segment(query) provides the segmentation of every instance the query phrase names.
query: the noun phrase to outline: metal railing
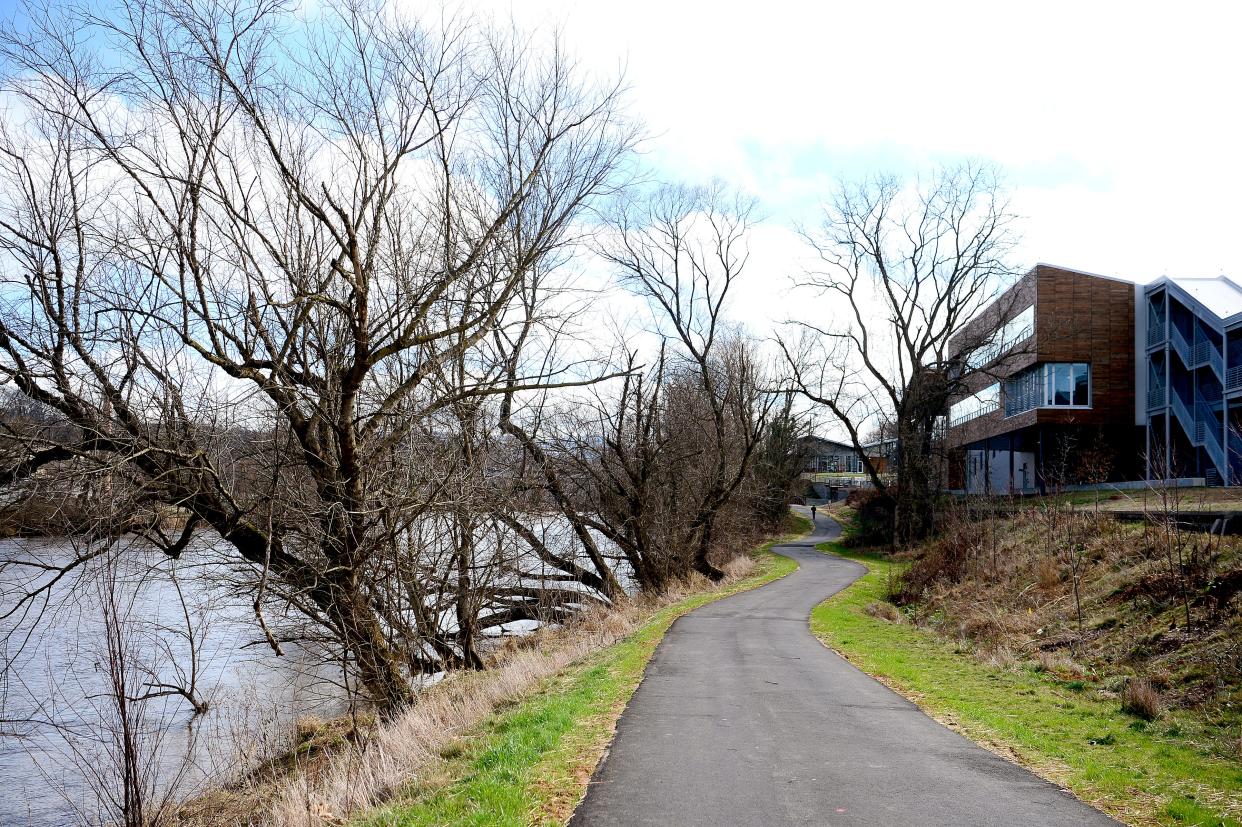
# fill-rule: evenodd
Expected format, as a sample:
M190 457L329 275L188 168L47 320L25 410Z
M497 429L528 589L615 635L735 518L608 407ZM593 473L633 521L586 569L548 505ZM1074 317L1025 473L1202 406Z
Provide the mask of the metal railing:
M1171 325L1169 332L1169 338L1174 350L1178 353L1184 364L1188 367L1193 367L1192 358L1191 347L1182 333L1175 325Z
M1147 344L1150 346L1158 344L1164 341L1166 337L1166 331L1164 323L1158 323L1149 325L1147 339Z
M1174 415L1178 418L1187 434L1193 439L1195 435L1195 420L1188 407L1177 392L1175 391L1168 394L1169 405L1173 408Z
M1148 390L1147 397L1147 408L1150 410L1162 407L1166 404L1166 389L1163 387L1156 387Z
M994 412L999 409L999 400L984 404L977 408L953 418L949 422L949 427L956 427L964 423Z
M1195 406L1196 422L1196 439L1206 450L1218 469L1226 468L1226 456L1222 443L1221 424L1216 418L1210 406L1203 399L1198 399Z
M1224 371L1223 356L1210 340L1201 340L1196 342L1191 352L1191 359L1189 366L1193 368L1209 364L1220 378L1224 379Z
M1230 390L1234 390L1242 387L1242 366L1237 367L1231 367L1228 371L1226 377L1226 387Z

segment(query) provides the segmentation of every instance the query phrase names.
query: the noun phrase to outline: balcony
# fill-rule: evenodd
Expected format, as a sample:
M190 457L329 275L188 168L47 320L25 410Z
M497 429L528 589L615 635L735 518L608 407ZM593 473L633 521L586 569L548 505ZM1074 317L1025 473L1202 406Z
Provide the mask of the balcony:
M949 428L957 427L965 423L994 412L999 409L999 400L985 403L967 413L965 413L949 419Z
M1226 389L1230 391L1242 389L1242 366L1237 367L1231 367L1227 373L1226 380Z

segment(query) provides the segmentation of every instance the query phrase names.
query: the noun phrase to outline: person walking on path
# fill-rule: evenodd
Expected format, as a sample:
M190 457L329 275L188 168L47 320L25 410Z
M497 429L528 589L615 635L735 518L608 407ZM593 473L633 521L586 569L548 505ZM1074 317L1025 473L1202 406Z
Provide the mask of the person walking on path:
M816 513L817 509L815 505L812 505L810 509L811 511L812 521L814 521L816 517Z

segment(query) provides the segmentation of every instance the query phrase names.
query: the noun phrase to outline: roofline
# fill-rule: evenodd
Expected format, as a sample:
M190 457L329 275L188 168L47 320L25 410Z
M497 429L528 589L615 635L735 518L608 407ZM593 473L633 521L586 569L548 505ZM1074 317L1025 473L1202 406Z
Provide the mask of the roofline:
M1180 294L1179 299L1186 300L1195 305L1218 322L1222 328L1231 328L1242 320L1242 309L1228 316L1221 316L1202 302L1179 282L1179 277L1163 275L1144 285L1144 296L1156 289L1163 287L1167 290L1169 285L1175 287ZM1180 277L1181 281L1224 281L1242 292L1242 285L1225 274L1220 274L1216 276L1194 276Z
M808 436L809 439L814 441L832 444L833 445L851 450L857 450L853 444L844 442L829 438L817 436L812 434Z
M1073 273L1079 275L1103 279L1132 285L1140 283L1134 280L1118 276L1113 276L1095 273L1052 263L1040 261L1031 267L1028 273L1040 267L1046 267Z
M1242 291L1242 284L1226 274L1220 274L1212 276L1172 276L1163 274L1142 286L1147 287L1153 286L1168 282L1176 284L1189 281L1223 281L1227 282L1234 287Z
M1102 279L1133 286L1140 283L1131 280L1114 276L1108 276L1041 261L1036 263L1024 271L1020 277L998 294L987 304L977 309L975 313L950 337L950 344L959 337L965 328L981 318L1006 295L1028 277L1034 275L1040 267L1048 268L1083 276Z

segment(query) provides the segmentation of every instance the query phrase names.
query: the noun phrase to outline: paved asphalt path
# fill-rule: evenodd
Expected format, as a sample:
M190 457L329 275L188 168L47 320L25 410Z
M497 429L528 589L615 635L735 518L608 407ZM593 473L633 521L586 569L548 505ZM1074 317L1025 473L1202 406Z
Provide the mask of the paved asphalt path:
M642 682L619 721L616 737L572 820L571 827L618 825L881 825L885 827L1057 825L1087 827L1117 823L1027 771L992 754L925 716L917 707L848 664L809 634L808 616L813 607L863 574L862 565L815 551L813 545L837 534L836 524L820 516L813 537L775 549L799 562L800 570L770 584L710 604L678 619L659 647Z

